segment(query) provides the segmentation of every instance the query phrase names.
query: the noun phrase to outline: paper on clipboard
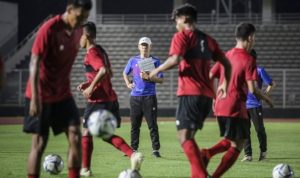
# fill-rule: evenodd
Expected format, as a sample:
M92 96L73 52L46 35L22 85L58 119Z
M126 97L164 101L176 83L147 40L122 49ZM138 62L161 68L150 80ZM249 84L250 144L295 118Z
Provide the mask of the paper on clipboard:
M138 60L138 65L140 69L146 72L150 72L155 69L154 63L151 57L150 58L146 58L139 61Z

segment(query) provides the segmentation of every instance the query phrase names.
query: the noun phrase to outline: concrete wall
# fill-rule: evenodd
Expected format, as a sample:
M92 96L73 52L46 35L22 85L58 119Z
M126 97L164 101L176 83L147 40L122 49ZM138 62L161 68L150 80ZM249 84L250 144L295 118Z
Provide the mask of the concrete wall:
M9 51L11 49L17 44L18 40L17 36L18 34L18 4L13 3L3 2L0 1L0 49L0 53L5 56Z

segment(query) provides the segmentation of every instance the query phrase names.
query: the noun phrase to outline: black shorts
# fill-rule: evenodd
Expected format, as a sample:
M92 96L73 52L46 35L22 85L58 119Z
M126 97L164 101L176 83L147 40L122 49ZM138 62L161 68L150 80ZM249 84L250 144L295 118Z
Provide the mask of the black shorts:
M76 125L80 126L80 121L79 112L75 103L74 99L72 97L59 102L51 103L43 103L42 106L42 111L40 116L33 117L29 115L30 101L30 99L26 98L25 101L25 114L23 127L23 131L27 133L35 133L43 135L48 135L49 133L49 128L51 127L54 134L55 135L59 134L62 132L66 131L66 130L69 126Z
M177 107L176 116L176 122L177 130L187 129L192 130L202 129L204 120L205 120L209 113L211 109L212 103L212 98L205 96L178 96L179 99Z
M119 128L121 124L121 119L119 111L119 105L118 101L112 101L114 102L110 102L92 103L88 103L85 109L83 117L83 127L86 128L87 128L87 123L88 119L92 112L95 112L93 111L104 109L109 111L114 115L117 120L117 127Z
M226 117L217 117L218 122L220 130L220 136L224 137L231 140L238 140L247 139L250 133L249 130L250 124L249 119L240 118Z

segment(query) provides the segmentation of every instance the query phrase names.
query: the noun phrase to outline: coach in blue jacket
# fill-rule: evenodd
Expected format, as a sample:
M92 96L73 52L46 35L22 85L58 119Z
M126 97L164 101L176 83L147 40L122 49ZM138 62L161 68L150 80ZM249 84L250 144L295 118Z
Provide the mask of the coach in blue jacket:
M140 129L143 117L144 115L150 131L153 151L152 154L155 157L161 157L159 151L160 147L159 134L157 122L157 108L156 87L156 83L163 83L163 75L164 74L160 73L156 76L152 78L149 77L149 72L160 65L160 60L154 56L150 55L152 44L151 39L147 37L143 37L139 39L138 48L141 54L130 58L124 70L123 75L126 84L128 88L132 90L130 100L131 135L131 147L135 150L137 150L139 146L139 141ZM132 77L132 82L131 80L129 75L133 76Z

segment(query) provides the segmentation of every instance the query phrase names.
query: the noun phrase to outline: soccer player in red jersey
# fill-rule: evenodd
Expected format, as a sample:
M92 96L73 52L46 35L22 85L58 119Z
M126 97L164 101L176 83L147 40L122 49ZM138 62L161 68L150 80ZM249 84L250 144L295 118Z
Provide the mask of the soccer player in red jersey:
M218 90L223 95L219 97L225 97L227 92L227 83L230 79L231 67L227 59L217 43L214 39L196 28L197 12L196 8L188 3L173 10L173 18L175 21L178 32L174 34L169 53L170 57L161 65L150 73L150 77L156 76L158 72L165 71L179 65L178 89L177 94L179 101L177 108L176 118L176 122L178 133L178 139L190 163L191 173L191 178L205 178L209 176L203 163L200 150L194 138L198 129L202 129L204 121L211 109L212 100L215 96L212 82L209 77L210 63L211 59L218 61L225 67L225 80Z
M221 152L226 152L217 168L211 177L215 178L219 178L234 164L243 148L244 142L249 134L249 123L246 106L247 93L249 92L264 100L272 106L272 100L267 96L262 94L260 90L253 86L257 78L256 62L249 52L253 47L255 39L255 29L254 25L247 23L241 23L236 28L235 34L237 43L235 47L228 51L226 55L230 62L232 67L231 79L228 86L227 96L224 98L218 98L217 96L214 106L214 111L217 118L220 130L220 134L225 138L211 148L202 150L203 154L203 160L206 166L207 166L209 159L214 155ZM210 71L210 78L219 78L219 84L222 84L224 77L223 73L224 69L218 61Z
M76 178L80 177L79 173L81 165L81 154L80 139L81 135L80 128L80 120L77 107L71 93L70 84L70 72L79 48L79 42L82 32L81 26L87 18L92 5L91 0L68 0L66 10L64 14L55 16L43 24L38 31L32 49L32 54L30 62L30 74L25 95L26 96L24 126L23 128L24 132L32 134L32 142L31 149L28 160L28 178L40 178L40 168L41 158L47 144L49 135L49 128L52 128L54 135L64 132L67 137L69 145L68 152L68 172L69 178Z
M91 158L93 150L93 139L89 132L87 128L87 124L89 116L95 111L105 109L109 111L116 117L117 121L117 127L120 127L121 122L121 118L119 112L119 106L116 94L112 87L111 80L112 74L111 65L108 56L106 52L100 45L96 45L95 41L96 37L96 25L91 22L87 22L83 27L83 34L81 38L80 43L81 47L86 49L87 51L84 61L85 69L85 73L87 80L87 82L82 83L77 87L80 92L81 90L83 94L88 101L84 114L83 125L82 148L82 168L80 174L87 177L92 175L91 168ZM111 144L116 148L123 152L127 156L131 159L132 169L139 171L143 158L142 154L138 152L133 152L133 149L126 143L124 139L117 135L113 135L108 138L103 138L104 141Z

